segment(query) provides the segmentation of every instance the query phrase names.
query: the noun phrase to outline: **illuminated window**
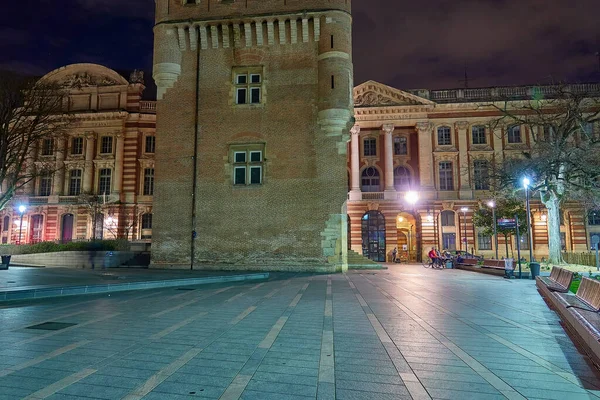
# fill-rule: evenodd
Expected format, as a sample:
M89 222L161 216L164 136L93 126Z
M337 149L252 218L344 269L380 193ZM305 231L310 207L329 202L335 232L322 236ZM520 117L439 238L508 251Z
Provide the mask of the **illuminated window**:
M411 185L411 176L410 171L405 167L399 166L394 169L394 185L396 190L400 191L409 189Z

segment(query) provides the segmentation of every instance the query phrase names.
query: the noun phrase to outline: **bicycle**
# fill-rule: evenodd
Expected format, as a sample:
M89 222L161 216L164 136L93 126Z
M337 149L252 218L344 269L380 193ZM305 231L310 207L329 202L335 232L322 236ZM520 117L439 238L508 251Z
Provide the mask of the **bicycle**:
M423 263L423 267L426 268L441 269L445 268L444 263L445 262L441 259L438 258L434 261L430 259L428 263Z

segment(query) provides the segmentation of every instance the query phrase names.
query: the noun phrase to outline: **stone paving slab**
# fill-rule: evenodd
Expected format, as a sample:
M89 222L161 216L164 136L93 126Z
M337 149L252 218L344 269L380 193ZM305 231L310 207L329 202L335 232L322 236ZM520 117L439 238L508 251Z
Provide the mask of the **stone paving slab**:
M360 400L435 399L599 399L600 375L585 356L580 354L537 293L533 281L506 280L458 270L426 270L419 266L396 265L385 271L359 271L334 275L278 274L263 282L246 281L192 286L189 292L166 287L139 292L116 292L110 297L74 297L5 303L0 310L0 399L148 399L173 400L200 398L280 400L334 399ZM27 327L44 322L62 322L76 324L58 331L32 330Z

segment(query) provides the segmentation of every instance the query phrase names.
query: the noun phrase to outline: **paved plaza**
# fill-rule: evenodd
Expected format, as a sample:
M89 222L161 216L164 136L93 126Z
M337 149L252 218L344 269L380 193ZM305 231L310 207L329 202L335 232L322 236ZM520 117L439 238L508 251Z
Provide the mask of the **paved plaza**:
M336 275L272 274L268 281L229 283L40 300L0 304L0 399L126 399L171 400L204 398L276 400L335 399L359 400L424 399L584 399L600 397L600 381L593 367L581 356L537 292L533 281L504 279L457 270L428 270L418 266L395 265L384 271L359 271Z

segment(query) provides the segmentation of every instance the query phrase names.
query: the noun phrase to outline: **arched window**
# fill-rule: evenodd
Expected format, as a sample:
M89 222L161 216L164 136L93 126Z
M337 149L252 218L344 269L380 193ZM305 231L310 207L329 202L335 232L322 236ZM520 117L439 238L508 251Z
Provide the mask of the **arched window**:
M441 222L442 226L455 226L455 214L453 211L449 210L443 210L441 214Z
M376 168L372 167L367 167L369 168L364 169L361 176L361 188L362 192L380 192L380 176L379 172Z
M452 144L451 135L451 128L448 126L440 126L442 127L438 127L437 131L438 141L438 145L450 145Z
M410 172L407 168L402 166L399 166L394 169L394 185L396 190L400 191L405 190L409 190L411 185L411 176Z

